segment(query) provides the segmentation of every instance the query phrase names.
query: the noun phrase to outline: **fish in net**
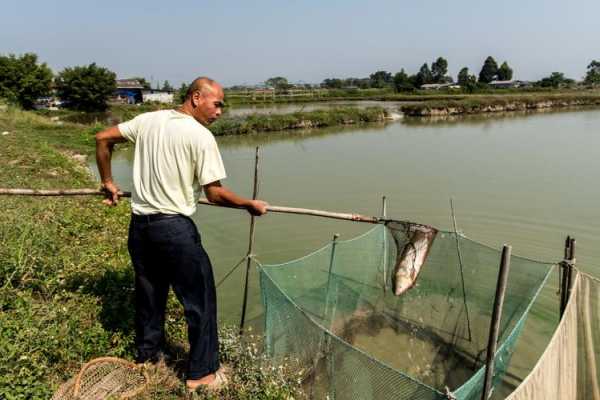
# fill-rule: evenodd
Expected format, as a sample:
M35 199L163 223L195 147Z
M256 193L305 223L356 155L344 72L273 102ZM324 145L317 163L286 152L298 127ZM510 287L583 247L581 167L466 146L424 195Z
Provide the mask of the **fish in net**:
M393 292L396 296L400 296L415 285L423 264L424 265L435 238L438 232L438 230L430 226L419 224L409 223L398 221L389 221L386 225L391 233L397 249L397 257L392 278Z
M143 367L123 359L112 357L103 357L92 360L83 366L78 375L68 381L60 387L54 395L51 400L101 400L109 398L114 399L129 399L141 393L146 387L149 381L149 377Z

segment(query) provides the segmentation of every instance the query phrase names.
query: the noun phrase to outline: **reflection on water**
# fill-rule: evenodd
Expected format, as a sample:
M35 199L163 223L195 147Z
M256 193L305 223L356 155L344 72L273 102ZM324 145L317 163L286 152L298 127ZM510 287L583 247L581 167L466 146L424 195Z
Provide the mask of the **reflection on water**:
M476 116L434 123L412 120L384 125L218 138L229 177L224 183L241 194L250 195L253 169L254 146L261 146L260 182L259 196L272 204L379 215L381 211L381 196L387 195L389 215L397 219L417 221L445 229L451 228L449 198L453 196L459 228L468 236L496 248L505 243L513 244L513 253L536 259L556 261L561 259L564 237L569 233L577 238L577 263L584 270L600 276L600 187L598 183L600 136L600 110L523 115L518 113L500 117ZM302 256L328 242L335 232L349 238L369 229L362 224L290 215L273 214L258 218L255 255L263 263L280 262ZM215 267L216 279L220 279L246 252L249 216L242 211L200 206L195 218ZM528 345L518 345L511 369L517 375L525 373L540 353L551 330L530 320L525 329ZM220 319L238 321L241 302L243 276L241 268L219 288ZM116 153L113 173L124 189L130 189L131 157L127 152ZM556 280L552 280L541 296L539 308L532 315L556 316L555 303ZM250 318L260 314L260 299L256 273L252 269Z

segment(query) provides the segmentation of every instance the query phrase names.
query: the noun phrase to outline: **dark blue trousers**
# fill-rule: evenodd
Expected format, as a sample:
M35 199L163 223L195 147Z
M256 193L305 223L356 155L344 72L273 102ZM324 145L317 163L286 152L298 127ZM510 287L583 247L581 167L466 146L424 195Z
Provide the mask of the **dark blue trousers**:
M148 216L132 215L129 231L128 248L135 271L136 346L138 352L137 361L142 362L156 358L165 339L164 327L166 302L170 285L183 307L188 329L190 348L187 373L187 379L196 379L214 372L219 368L216 303L216 295L212 267L208 256L202 246L200 236L192 220L186 216L156 214Z

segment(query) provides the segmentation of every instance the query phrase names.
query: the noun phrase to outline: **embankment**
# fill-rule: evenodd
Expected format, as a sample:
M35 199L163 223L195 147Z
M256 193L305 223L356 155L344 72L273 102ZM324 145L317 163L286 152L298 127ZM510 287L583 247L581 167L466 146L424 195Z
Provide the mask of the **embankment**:
M373 122L383 122L386 118L386 110L381 107L371 107L367 108L336 108L324 110L318 110L307 112L300 112L289 114L257 115L251 115L246 117L234 118L225 118L220 120L209 127L215 136L230 135L239 135L263 132L303 129L319 128L342 125L349 125Z
M467 114L477 114L520 111L542 110L566 108L573 107L600 106L600 94L578 95L563 95L507 96L485 96L469 97L462 99L442 100L428 101L409 104L401 106L401 110L405 115L413 117L420 117L443 116Z

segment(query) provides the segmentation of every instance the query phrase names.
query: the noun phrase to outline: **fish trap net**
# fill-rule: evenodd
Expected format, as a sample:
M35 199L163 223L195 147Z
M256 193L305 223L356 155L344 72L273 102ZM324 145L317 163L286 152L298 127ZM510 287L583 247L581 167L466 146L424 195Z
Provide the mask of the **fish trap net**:
M485 359L500 258L500 252L450 232L442 232L423 225L394 221L376 227L359 237L345 241L335 241L300 259L282 264L259 266L262 299L265 312L266 352L275 359L295 359L304 377L305 388L312 398L349 399L480 399L483 389ZM498 385L506 371L513 350L531 307L554 265L513 256L501 323L500 337L495 360L493 385Z
M78 375L68 381L59 388L52 398L52 400L89 400L118 399L128 399L138 395L144 390L149 381L148 375L143 369L143 367L122 359L111 357L105 357L92 360L83 366Z

